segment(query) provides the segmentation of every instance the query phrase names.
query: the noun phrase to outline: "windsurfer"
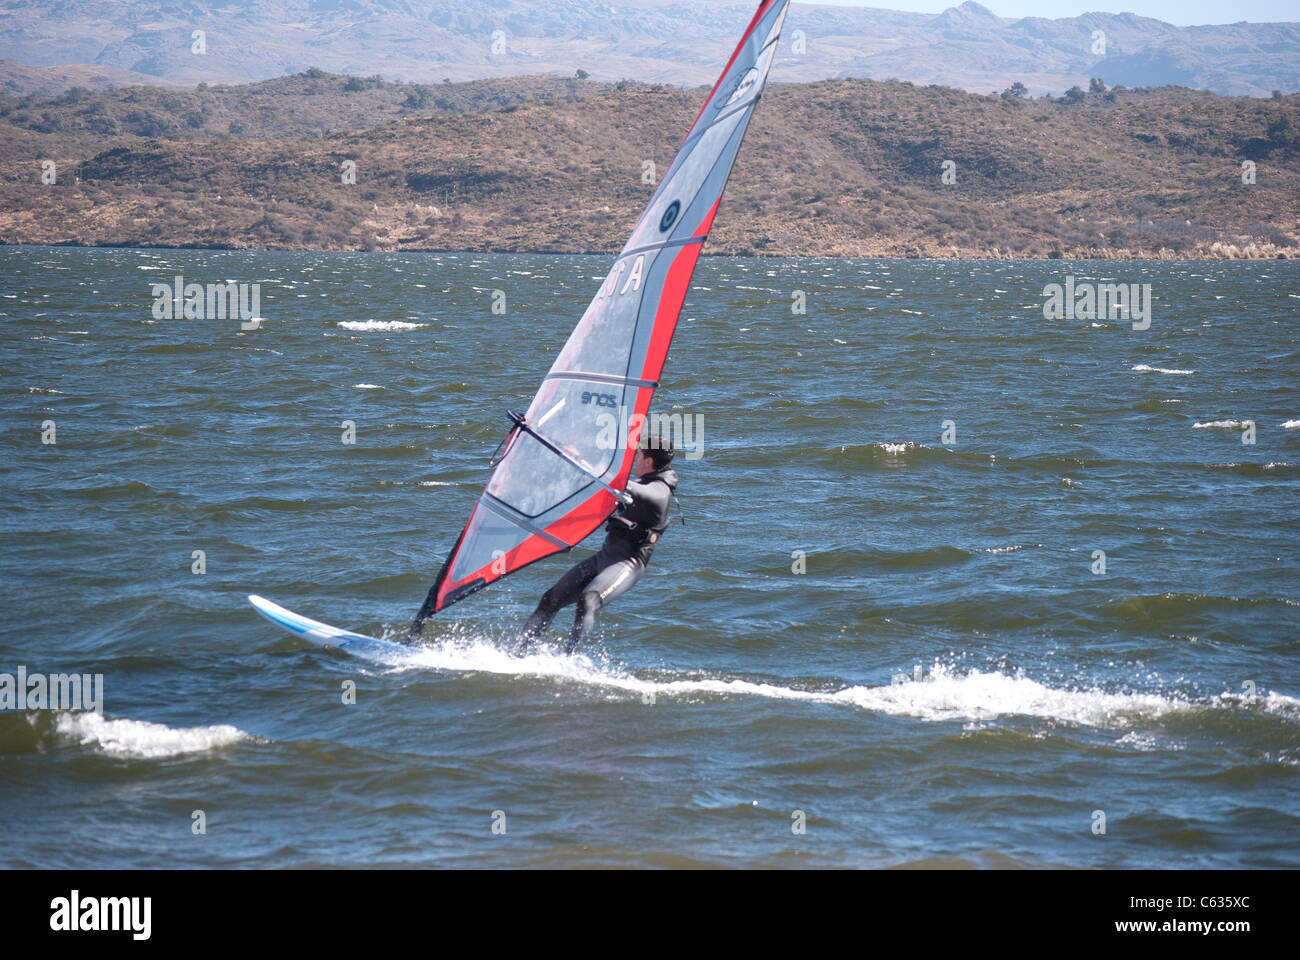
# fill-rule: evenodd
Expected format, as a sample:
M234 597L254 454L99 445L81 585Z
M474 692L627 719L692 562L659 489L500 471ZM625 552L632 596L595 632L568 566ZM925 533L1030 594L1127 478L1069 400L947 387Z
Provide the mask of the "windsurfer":
M669 506L679 478L671 467L674 451L670 440L664 437L651 437L639 448L631 470L636 479L629 480L621 506L606 524L607 536L599 551L570 569L543 596L524 628L514 652L526 653L561 608L576 602L578 606L565 653L572 653L585 643L593 631L597 612L635 585L669 522Z

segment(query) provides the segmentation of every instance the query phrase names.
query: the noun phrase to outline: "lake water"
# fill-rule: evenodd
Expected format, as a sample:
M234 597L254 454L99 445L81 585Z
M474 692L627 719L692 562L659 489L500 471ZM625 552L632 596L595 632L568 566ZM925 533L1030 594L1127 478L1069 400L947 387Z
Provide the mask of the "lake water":
M978 866L1169 867L1300 866L1300 591L1296 520L1300 479L1300 264L703 259L691 289L655 405L703 428L679 462L681 510L640 584L604 613L595 644L572 658L558 652L568 615L558 617L550 648L521 662L503 653L541 592L590 546L539 563L434 617L406 661L386 667L307 645L259 619L244 597L259 592L307 615L371 634L402 633L466 520L513 407L522 410L611 263L607 257L0 248L3 393L0 672L102 674L102 712L0 711L0 839L11 866ZM155 319L152 283L258 283L261 326L244 331L238 319ZM1151 284L1150 329L1120 319L1044 318L1045 285Z

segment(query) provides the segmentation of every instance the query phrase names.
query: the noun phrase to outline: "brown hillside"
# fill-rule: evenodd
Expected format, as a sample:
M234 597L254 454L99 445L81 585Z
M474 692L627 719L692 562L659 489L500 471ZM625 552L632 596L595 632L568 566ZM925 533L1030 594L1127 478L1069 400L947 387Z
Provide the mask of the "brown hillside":
M258 85L150 95L177 99L141 104L138 90L0 99L0 240L10 243L365 249L455 249L616 252L653 189L642 181L643 161L653 160L661 176L706 94L667 87L530 79L422 87L304 75ZM1076 101L1010 99L893 82L838 80L771 87L757 112L709 244L711 252L852 256L1300 256L1300 97L1238 99L1173 88L1076 95ZM41 160L55 160L58 183L40 184ZM1256 184L1242 184L1242 161L1256 163ZM356 162L357 183L340 182L345 160ZM956 184L941 183L943 163L955 162Z

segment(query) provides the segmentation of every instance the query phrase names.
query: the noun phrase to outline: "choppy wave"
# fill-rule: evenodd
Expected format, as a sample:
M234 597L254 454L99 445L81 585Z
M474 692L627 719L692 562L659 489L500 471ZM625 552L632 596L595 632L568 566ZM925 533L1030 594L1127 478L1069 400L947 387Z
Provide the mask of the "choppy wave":
M1172 375L1191 375L1197 371L1190 369L1176 369L1155 367L1145 364L1139 364L1129 368L1133 371L1140 372L1153 372Z
M1030 453L1020 456L1011 456L984 451L909 441L881 441L867 444L846 444L831 448L828 452L831 457L843 457L849 466L919 466L942 463L984 467L993 464L1014 468L1050 471L1059 474L1079 469L1130 465L1137 462L1105 457L1098 451L1090 448L1078 448L1057 452Z
M1209 470L1223 470L1246 475L1255 475L1264 474L1277 470L1287 471L1295 467L1291 461L1270 461L1263 464L1255 462L1234 462L1205 464L1203 468Z
M1276 693L1272 692L1261 698L1248 698L1230 694L1225 694L1215 700L1224 703L1244 703L1257 702L1259 706L1264 712L1292 720L1300 721L1300 699Z
M369 320L365 321L342 321L335 324L340 328L352 331L369 332L390 332L420 329L428 326L428 324L402 321L386 321Z
M1107 605L1126 615L1140 619L1164 621L1174 617L1195 615L1207 612L1218 611L1300 607L1300 602L1284 597L1243 597L1207 594L1166 592L1158 595L1127 595L1110 600Z
M163 724L121 718L109 719L97 713L70 713L58 713L54 731L60 736L86 746L91 746L111 756L155 759L210 750L231 745L247 738L248 734L228 724L174 729Z
M1245 429L1247 421L1233 419L1226 419L1203 422L1197 422L1193 424L1193 429L1207 429L1211 428L1226 429Z
M889 440L861 445L844 445L837 448L836 452L846 457L853 463L869 463L893 465L903 461L913 461L924 462L952 456L954 452L945 448L911 441L894 442Z

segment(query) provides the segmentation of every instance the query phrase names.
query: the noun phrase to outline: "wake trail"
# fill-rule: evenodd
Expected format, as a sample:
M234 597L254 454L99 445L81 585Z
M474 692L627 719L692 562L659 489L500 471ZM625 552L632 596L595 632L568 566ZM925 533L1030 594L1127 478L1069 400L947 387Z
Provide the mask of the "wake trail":
M448 641L438 645L416 648L387 660L392 671L423 670L482 673L555 679L587 685L594 689L620 691L636 697L658 699L741 696L848 706L879 713L931 721L956 720L975 722L1010 716L1024 716L1110 729L1208 710L1254 709L1300 723L1300 699L1273 692L1253 697L1225 694L1197 700L1151 693L1114 693L1095 688L1066 689L1053 687L1019 673L959 669L936 663L927 677L880 685L856 685L820 691L726 676L652 680L616 668L599 665L582 654L566 655L544 649L518 658L485 641Z

